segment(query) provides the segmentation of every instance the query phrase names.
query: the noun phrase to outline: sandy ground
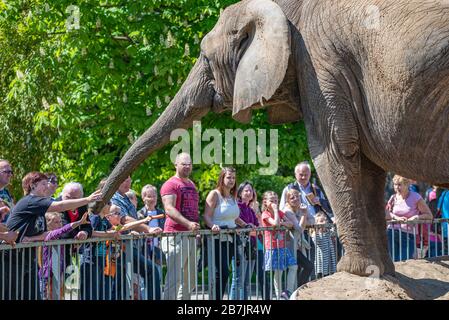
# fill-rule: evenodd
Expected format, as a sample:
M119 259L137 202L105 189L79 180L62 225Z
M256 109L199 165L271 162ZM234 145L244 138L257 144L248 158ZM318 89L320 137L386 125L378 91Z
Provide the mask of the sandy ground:
M449 300L449 256L425 260L411 260L404 262L395 263L396 269L396 276L392 277L388 276L380 278L372 277L360 277L344 272L339 272L319 280L313 281L301 287L291 296L291 300L326 300L330 299L335 300Z

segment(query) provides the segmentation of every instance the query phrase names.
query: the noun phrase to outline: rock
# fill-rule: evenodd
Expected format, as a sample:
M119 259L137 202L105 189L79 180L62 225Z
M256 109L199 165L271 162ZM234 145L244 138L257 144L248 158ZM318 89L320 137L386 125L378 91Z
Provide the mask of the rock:
M430 259L412 260L395 263L396 273L395 277L387 276L379 278L371 277L362 277L344 272L339 272L327 277L307 283L296 290L291 296L290 300L405 300L449 300L449 256Z

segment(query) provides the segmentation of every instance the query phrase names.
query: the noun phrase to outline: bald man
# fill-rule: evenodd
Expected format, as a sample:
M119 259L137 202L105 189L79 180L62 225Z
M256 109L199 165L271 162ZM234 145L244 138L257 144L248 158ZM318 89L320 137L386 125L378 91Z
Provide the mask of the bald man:
M190 155L186 153L180 153L176 158L175 164L176 174L164 183L160 192L166 215L166 219L164 227L164 232L197 231L200 227L198 209L199 195L196 186L189 178L192 171L192 161ZM164 300L173 300L177 299L188 300L195 283L196 267L195 254L196 250L195 243L195 238L189 237L162 237L162 248L167 258L167 271L164 294ZM179 287L182 286L182 296L178 296Z

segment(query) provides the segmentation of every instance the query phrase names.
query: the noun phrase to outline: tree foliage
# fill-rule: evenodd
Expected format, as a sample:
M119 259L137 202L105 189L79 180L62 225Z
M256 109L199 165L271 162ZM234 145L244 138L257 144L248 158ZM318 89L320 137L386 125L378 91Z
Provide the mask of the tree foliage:
M93 190L101 178L106 176L130 146L159 116L180 87L198 57L200 41L215 24L222 9L237 1L227 0L176 0L126 1L120 0L86 1L0 0L0 91L1 103L0 132L3 139L0 157L10 160L17 174L12 188L16 198L20 195L20 179L28 170L55 171L63 182L78 181L84 184L89 191ZM294 165L299 161L309 158L303 123L274 126L268 125L264 111L255 113L251 124L241 125L231 119L230 114L210 114L202 120L202 127L220 129L275 128L279 130L279 169L276 176L259 176L256 170L260 165L237 165L239 182L245 179L253 180L261 191L271 188L279 192L285 182L291 179ZM139 191L144 184L151 183L158 187L173 174L173 166L169 159L171 144L155 153L133 173L133 188ZM199 187L203 199L215 185L220 166L195 165L193 178Z

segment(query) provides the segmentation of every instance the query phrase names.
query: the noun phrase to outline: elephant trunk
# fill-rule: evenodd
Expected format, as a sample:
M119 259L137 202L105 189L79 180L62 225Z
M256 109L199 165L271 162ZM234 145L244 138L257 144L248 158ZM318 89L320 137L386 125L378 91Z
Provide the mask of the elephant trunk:
M198 60L190 72L189 75L179 91L166 109L153 125L141 136L134 143L119 162L109 176L102 190L103 196L102 201L97 202L94 208L94 212L99 212L102 208L110 199L119 187L122 182L153 152L166 145L169 141L171 132L178 128L187 128L191 127L194 120L198 120L208 113L212 106L215 92L211 83L212 75L207 59L201 54Z

